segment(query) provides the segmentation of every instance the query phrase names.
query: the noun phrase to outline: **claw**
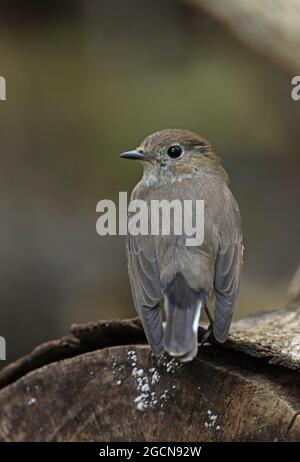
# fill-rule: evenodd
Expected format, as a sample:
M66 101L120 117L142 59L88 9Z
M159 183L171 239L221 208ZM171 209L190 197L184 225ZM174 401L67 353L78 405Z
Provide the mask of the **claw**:
M213 334L213 320L211 315L206 304L204 306L204 310L209 320L209 325L201 340L200 344L201 346L205 343L209 341L209 340Z
M204 343L208 342L211 337L213 333L213 325L211 322L210 324L203 336L200 343L201 347Z

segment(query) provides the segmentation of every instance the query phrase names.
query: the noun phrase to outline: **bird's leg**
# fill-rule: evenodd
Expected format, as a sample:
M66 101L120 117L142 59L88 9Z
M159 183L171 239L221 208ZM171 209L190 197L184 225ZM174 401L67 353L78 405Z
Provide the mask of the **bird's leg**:
M213 319L211 315L207 306L207 304L204 305L204 310L208 318L210 323L209 326L210 327L214 326L213 325Z
M148 363L149 367L153 367L153 365L155 361L155 357L152 352L151 347L148 355Z
M211 336L213 332L213 320L211 315L207 306L207 304L204 305L204 310L209 320L209 325L201 340L201 345L208 341Z

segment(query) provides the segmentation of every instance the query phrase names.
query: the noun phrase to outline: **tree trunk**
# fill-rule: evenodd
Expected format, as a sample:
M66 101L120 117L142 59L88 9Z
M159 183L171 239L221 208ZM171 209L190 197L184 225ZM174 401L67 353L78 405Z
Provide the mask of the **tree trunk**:
M151 357L139 320L99 321L82 326L76 325L71 328L72 336L41 345L29 355L0 371L0 441L212 441L300 441L300 306L292 305L277 311L261 314L233 323L230 338L224 345L206 344L200 347L198 357L190 363L182 364L173 359L165 357L158 361ZM199 336L203 336L203 329L199 328Z

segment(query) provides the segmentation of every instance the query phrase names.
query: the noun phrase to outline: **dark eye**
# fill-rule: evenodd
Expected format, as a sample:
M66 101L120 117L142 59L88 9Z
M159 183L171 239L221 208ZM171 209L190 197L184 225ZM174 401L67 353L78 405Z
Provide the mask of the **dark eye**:
M169 157L174 158L172 159L178 158L182 155L183 151L181 147L177 145L174 145L170 147L167 152L169 156Z

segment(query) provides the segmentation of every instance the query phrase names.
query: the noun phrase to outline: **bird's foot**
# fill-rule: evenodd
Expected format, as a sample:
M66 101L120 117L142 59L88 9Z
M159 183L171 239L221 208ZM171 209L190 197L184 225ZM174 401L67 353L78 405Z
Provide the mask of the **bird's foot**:
M209 311L207 304L205 302L204 306L204 310L207 316L209 321L209 325L206 331L203 335L200 344L201 346L205 343L209 341L210 343L213 339L213 319Z
M148 355L148 364L149 368L151 368L156 367L159 360L159 358L153 354L154 353L150 350L149 354Z
M204 343L210 342L211 344L211 340L213 339L213 323L211 322L203 335L200 343L201 347Z

